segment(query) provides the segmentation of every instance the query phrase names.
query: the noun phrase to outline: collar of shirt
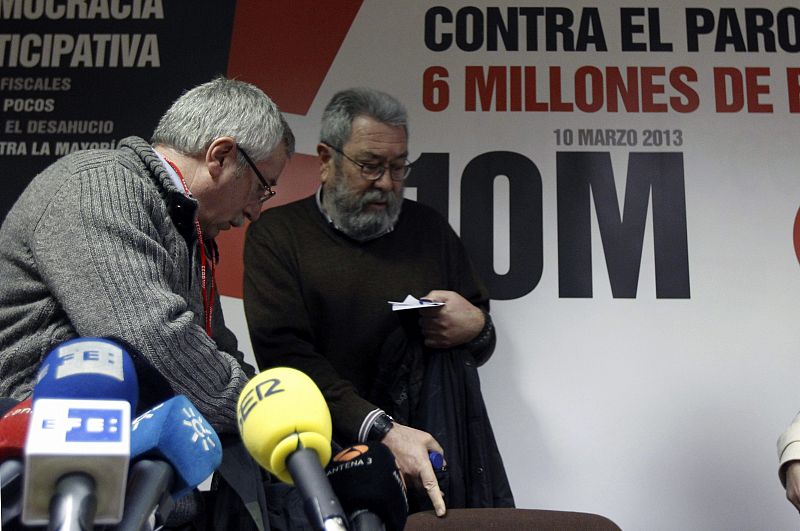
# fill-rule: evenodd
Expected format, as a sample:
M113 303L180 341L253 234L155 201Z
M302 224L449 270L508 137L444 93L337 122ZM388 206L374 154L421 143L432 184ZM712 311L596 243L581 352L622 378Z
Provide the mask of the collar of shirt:
M154 151L162 162L171 179L175 185L178 190L184 190L184 188L180 178L172 167L167 161L166 158L157 151ZM191 192L190 192L188 197L192 197Z

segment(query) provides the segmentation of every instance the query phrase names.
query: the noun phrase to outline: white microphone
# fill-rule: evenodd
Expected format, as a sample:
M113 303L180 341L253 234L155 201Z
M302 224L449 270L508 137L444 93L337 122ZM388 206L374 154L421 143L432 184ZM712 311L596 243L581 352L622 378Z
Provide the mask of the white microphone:
M44 525L50 523L51 529L91 529L93 524L114 524L122 517L130 451L130 405L126 401L107 400L40 399L35 401L25 448L25 465L22 521L28 525ZM63 514L64 510L55 509L57 514L51 514L51 500L54 496L65 501L54 504L88 515L76 519L91 520L77 525L69 514Z
M101 525L118 523L122 517L130 455L131 412L138 397L138 384L133 363L128 353L116 343L103 338L79 338L59 344L47 356L41 365L33 392L33 406L24 449L25 463L22 520L27 525L49 525L49 529L89 531L96 523Z

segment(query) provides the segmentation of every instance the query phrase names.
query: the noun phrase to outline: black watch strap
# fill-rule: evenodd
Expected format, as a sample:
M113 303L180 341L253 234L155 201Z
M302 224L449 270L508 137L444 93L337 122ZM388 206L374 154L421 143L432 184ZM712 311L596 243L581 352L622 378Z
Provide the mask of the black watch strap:
M367 441L381 441L391 429L393 427L394 421L392 417L385 413L380 413L374 420L369 430L367 437Z

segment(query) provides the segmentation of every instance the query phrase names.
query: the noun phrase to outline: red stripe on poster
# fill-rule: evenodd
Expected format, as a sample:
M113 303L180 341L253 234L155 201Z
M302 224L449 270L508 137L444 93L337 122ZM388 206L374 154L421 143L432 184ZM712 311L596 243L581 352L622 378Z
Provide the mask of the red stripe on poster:
M796 215L794 224L793 237L795 252L799 262L800 262L800 208Z
M319 185L319 160L316 155L306 155L298 153L294 155L279 179L275 197L265 204L270 208L304 198L314 193ZM244 227L221 232L216 239L220 254L220 263L215 273L219 291L221 295L242 299L243 293L243 252L246 223Z
M284 112L303 115L307 113L361 5L362 0L340 0L336 2L320 2L316 0L294 0L290 2L264 2L260 0L241 0L237 3L230 49L227 75L255 84L272 97Z

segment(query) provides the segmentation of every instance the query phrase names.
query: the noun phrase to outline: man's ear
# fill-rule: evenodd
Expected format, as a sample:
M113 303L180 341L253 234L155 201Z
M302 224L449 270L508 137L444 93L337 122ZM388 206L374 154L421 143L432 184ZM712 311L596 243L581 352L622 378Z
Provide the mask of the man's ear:
M221 175L224 168L229 166L235 169L237 161L237 150L235 140L231 137L221 137L214 140L207 149L205 156L205 163L210 175L216 179Z
M335 162L332 153L333 150L327 145L323 143L319 143L317 146L317 151L320 162L320 180L324 183L335 174Z

